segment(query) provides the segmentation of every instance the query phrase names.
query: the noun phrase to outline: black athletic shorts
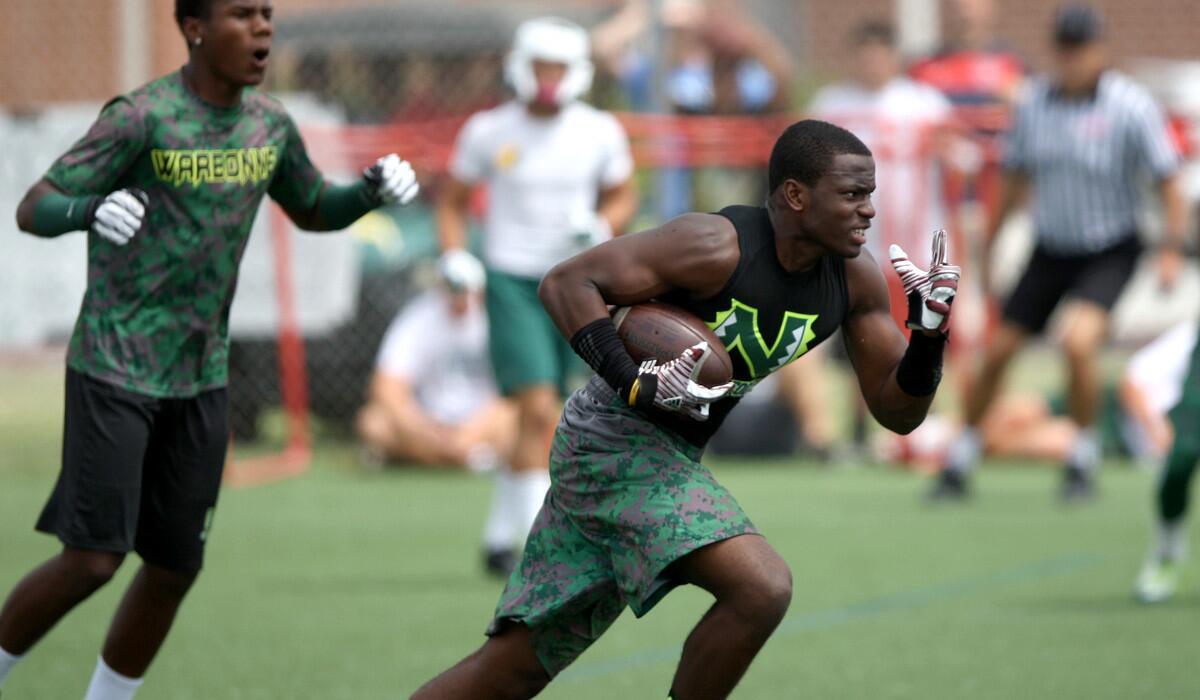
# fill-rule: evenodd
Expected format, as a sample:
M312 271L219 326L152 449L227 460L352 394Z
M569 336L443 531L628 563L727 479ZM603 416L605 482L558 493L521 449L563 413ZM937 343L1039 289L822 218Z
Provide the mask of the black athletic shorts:
M227 389L221 388L183 399L161 399L132 392L69 369L67 373L62 466L60 476L35 528L58 537L64 544L76 548L124 553L135 550L146 562L173 570L191 573L201 569L205 543L219 491L229 437Z
M1061 256L1050 254L1040 246L1036 248L1024 272L1003 308L1003 318L1032 333L1040 333L1045 327L1052 313L1060 301L1067 296L1097 304L1106 310L1111 310L1133 273L1142 249L1137 237L1133 236L1120 243L1099 252L1074 256Z

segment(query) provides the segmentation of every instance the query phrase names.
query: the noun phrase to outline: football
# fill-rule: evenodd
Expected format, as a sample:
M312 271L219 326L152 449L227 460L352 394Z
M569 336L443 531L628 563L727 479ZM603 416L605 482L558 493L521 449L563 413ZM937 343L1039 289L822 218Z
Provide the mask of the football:
M698 384L713 388L732 380L732 362L722 343L701 319L678 307L660 302L649 302L627 307L619 307L614 311L613 318L620 339L634 360L639 363L647 359L663 362L677 358L683 351L701 341L706 341L712 352L701 369Z

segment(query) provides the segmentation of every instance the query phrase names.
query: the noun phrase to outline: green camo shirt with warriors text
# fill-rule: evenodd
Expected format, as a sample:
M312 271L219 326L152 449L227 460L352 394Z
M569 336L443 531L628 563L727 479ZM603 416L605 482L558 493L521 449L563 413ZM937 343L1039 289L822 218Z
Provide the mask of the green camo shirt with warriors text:
M276 100L255 89L245 89L240 107L221 108L206 104L189 92L177 71L109 102L87 134L51 166L45 178L69 195L105 195L120 188L137 187L147 192L150 201L144 228L124 247L90 233L88 239L88 286L69 347L68 364L73 369L133 391L158 397L186 397L227 384L228 319L240 262L261 199L266 193L289 210L308 210L317 202L323 179L309 159L294 123Z

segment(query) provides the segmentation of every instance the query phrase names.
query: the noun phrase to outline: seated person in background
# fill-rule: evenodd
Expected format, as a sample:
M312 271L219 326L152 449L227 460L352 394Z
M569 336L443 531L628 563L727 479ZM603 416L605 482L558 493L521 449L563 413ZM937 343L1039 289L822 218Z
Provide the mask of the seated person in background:
M486 277L482 266L470 253L448 253L439 264L440 285L414 298L397 315L384 336L369 389L368 401L357 417L356 429L372 462L402 463L466 467L474 471L489 470L508 455L516 429L516 409L498 396L487 355L488 328L480 297Z
M1143 467L1160 464L1171 444L1173 431L1168 412L1180 399L1189 359L1197 337L1197 323L1183 322L1171 328L1133 354L1117 382L1105 386L1102 393L1097 424L1103 455L1110 457L1129 457ZM1036 459L1062 462L1070 454L1078 435L1078 427L1066 414L1066 396L1015 392L1000 398L983 419L980 429L984 454L991 458ZM920 468L935 469L944 456L956 427L940 416L931 416L912 435L908 444L887 437L880 447L881 458L906 463Z

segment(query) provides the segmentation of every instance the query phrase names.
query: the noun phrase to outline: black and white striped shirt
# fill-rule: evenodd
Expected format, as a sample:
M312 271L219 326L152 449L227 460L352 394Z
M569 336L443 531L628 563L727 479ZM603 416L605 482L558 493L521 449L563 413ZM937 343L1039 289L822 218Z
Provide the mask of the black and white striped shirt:
M1139 175L1147 172L1157 180L1170 175L1179 167L1179 157L1169 138L1163 113L1147 91L1123 75L1109 69L1102 76L1093 97L1078 99L1064 98L1048 79L1035 80L1017 107L1005 154L1005 168L1029 175L1033 191L1033 215L1038 244L1050 254L1079 255L1103 250L1126 239L1137 230Z

